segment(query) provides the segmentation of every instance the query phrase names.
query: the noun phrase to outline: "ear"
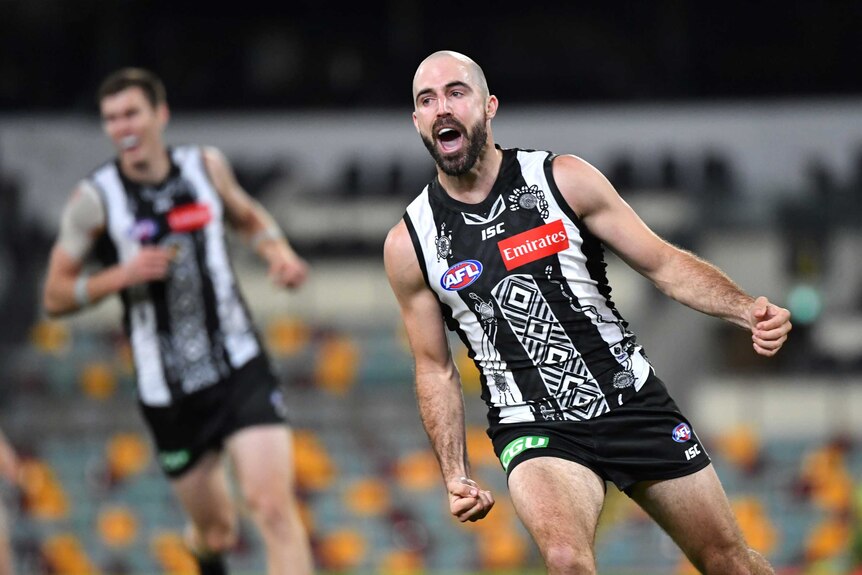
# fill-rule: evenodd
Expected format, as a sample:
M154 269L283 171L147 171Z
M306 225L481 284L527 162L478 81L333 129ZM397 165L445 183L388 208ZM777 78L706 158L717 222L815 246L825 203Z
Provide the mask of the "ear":
M491 94L487 99L485 108L486 112L486 117L489 119L495 117L499 104L497 97Z
M168 123L170 119L170 111L167 103L162 103L158 105L156 110L157 116L162 127L164 128Z
M420 133L417 117L417 116L415 112L413 112L412 115L413 123L417 133Z

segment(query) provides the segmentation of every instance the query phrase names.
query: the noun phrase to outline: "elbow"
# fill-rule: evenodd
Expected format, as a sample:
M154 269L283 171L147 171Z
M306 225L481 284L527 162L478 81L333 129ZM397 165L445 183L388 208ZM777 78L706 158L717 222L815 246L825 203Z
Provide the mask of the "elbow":
M68 314L71 310L68 305L64 305L62 299L58 297L49 290L46 290L43 296L42 306L45 313L50 319L56 319Z

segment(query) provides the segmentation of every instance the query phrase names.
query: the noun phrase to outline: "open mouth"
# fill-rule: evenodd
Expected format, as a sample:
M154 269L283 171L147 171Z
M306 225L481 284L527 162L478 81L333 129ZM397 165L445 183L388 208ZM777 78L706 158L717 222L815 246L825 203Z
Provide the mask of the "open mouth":
M123 151L127 151L131 150L135 148L140 144L140 140L137 136L133 135L123 137L120 141L120 147Z
M444 153L451 153L456 151L461 147L463 140L463 134L458 130L451 127L443 127L437 133L437 140Z

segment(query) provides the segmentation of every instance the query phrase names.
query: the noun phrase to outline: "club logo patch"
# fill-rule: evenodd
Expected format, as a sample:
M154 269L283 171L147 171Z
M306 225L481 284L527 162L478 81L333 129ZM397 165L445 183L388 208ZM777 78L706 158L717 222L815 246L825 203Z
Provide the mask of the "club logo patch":
M673 440L679 443L683 443L689 441L691 438L691 430L689 426L685 423L681 423L675 427L672 432L672 436Z
M498 247L507 270L511 270L526 264L560 252L569 247L569 240L562 220L556 220L498 242Z
M474 283L479 277L483 270L482 264L476 260L466 260L455 264L446 271L441 278L440 282L441 286L448 291L458 291Z
M538 185L524 186L514 189L509 197L510 203L510 210L517 211L520 209L529 210L537 209L543 219L549 218L549 206L542 190L538 189Z
M452 255L452 251L451 247L452 243L452 235L451 230L447 235L445 221L441 226L439 235L435 237L435 244L437 255L437 261L446 260Z

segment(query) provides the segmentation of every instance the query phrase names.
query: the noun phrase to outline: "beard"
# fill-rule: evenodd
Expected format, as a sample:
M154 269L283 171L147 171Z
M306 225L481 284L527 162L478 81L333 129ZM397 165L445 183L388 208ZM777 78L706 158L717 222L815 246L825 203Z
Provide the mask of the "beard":
M488 134L485 120L477 121L469 132L465 126L456 120L450 118L436 123L432 129L432 133L438 132L441 124L458 130L466 141L466 145L458 152L452 155L443 156L435 144L434 139L421 135L421 139L438 166L445 174L455 177L468 173L474 166L487 143Z

